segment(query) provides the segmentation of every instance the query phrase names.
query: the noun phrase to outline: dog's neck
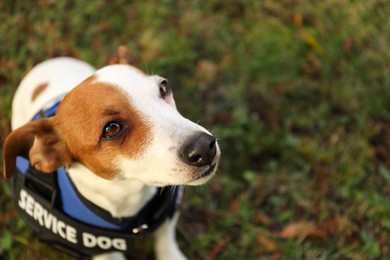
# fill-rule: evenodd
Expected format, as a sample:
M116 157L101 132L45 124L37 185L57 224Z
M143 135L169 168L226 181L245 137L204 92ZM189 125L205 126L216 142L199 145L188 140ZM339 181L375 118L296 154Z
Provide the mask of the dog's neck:
M79 192L88 200L111 213L112 216L117 218L126 217L130 217L136 214L155 194L157 189L155 187L149 186L137 180L106 180L96 175L80 163L72 163L67 169L70 177Z

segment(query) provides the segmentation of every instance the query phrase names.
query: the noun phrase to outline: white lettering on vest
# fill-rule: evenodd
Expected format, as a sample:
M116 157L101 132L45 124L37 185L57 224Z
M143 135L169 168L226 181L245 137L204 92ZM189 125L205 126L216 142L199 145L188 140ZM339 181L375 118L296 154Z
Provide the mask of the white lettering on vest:
M43 227L49 230L60 237L74 244L78 244L77 237L77 230L73 226L69 225L62 221L52 214L31 196L28 192L21 188L20 193L20 197L18 203L19 207L22 209ZM82 240L84 247L90 248L97 247L104 250L110 249L114 249L123 251L127 251L127 244L125 239L121 238L112 238L104 236L96 236L85 231L82 235Z
M58 234L62 238L74 244L78 243L77 242L77 230L73 227L67 224L62 221L57 219L57 217L50 213L38 202L26 191L22 189L20 192L20 198L18 202L19 207L22 209L42 226L51 231L55 234Z
M125 239L118 238L114 238L112 239L108 237L102 236L95 236L92 234L85 232L82 235L83 245L88 248L99 247L100 249L104 249L104 250L113 248L118 250L125 251L127 250L127 245Z

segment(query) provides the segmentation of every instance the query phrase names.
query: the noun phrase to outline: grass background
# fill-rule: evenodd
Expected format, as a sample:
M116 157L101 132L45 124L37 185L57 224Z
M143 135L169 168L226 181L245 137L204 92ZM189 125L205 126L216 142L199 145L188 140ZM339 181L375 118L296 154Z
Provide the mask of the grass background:
M140 69L167 77L173 87L179 109L185 116L206 126L217 136L222 147L223 157L218 175L205 186L187 189L178 235L182 250L191 259L386 259L390 254L390 3L386 0L333 0L315 1L303 0L257 1L223 0L105 1L57 1L53 0L23 1L0 1L0 144L10 131L11 98L21 79L36 63L51 57L68 55L85 60L98 68L104 66L119 45L124 44L133 51L140 61ZM69 259L69 257L35 240L13 209L8 182L0 179L0 259ZM150 243L138 245L137 259L151 258Z

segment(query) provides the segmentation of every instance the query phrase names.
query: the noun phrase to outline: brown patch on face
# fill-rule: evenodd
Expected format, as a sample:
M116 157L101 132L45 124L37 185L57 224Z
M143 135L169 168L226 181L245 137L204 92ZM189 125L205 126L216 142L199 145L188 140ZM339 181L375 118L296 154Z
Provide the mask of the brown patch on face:
M48 83L42 83L38 85L35 89L32 95L31 100L31 101L35 101L36 98L48 87Z
M151 128L145 119L139 111L135 109L130 100L122 90L110 84L94 81L94 77L91 77L82 83L66 96L59 108L55 117L59 132L65 141L75 160L81 162L96 174L107 179L111 179L115 177L115 159L119 156L130 158L135 158L141 155L151 140ZM113 138L109 139L102 138L103 129L108 122L118 122L122 127L120 133Z

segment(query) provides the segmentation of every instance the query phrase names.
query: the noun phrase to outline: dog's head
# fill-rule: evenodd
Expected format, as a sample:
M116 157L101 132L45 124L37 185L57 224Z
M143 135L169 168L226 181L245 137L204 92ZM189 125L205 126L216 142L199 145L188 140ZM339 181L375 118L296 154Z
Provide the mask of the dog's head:
M18 155L28 158L32 166L41 171L49 173L62 166L66 166L79 161L97 175L106 179L137 179L147 184L160 186L171 185L196 185L204 183L215 173L220 155L220 151L216 140L206 129L185 118L177 111L171 90L166 79L158 76L149 76L129 65L111 65L99 70L71 91L61 103L55 116L33 121L13 131L6 139L3 150L4 160L4 175L8 179L15 170L15 160Z

